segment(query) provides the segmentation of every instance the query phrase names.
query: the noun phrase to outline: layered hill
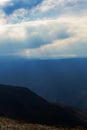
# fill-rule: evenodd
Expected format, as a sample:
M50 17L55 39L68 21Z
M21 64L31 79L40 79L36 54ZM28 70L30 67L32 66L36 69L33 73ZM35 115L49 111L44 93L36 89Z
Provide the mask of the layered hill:
M20 87L16 87L10 86L0 85L0 116L11 118L13 119L25 121L30 123L41 124L53 125L60 126L64 126L73 127L78 126L87 127L87 116L86 112L80 111L80 110L69 107L62 105L57 104L59 105L49 103L45 100L28 89L26 88Z

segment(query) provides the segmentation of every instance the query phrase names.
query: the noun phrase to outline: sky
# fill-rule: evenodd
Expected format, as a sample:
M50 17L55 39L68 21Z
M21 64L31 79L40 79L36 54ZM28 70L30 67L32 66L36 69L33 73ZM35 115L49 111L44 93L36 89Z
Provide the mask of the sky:
M0 0L0 56L17 56L29 58L61 58L80 57L87 57L87 0Z

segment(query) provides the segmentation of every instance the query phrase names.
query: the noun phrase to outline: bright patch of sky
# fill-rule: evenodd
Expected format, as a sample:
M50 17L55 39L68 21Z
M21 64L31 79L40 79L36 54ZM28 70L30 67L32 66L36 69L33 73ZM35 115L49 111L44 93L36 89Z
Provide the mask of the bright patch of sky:
M30 58L58 58L77 57L86 57L87 55L87 6L87 1L85 0L31 0L0 0L0 55L9 55L24 56Z

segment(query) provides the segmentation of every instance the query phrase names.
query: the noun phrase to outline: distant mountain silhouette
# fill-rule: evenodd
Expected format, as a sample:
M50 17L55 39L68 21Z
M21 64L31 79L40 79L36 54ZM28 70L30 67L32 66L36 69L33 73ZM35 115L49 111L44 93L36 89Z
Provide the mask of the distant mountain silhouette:
M45 124L52 125L59 125L66 126L70 127L79 126L87 127L87 113L73 108L62 105L53 104L49 103L45 100L28 89L27 88L19 87L8 86L4 85L0 85L0 116L2 116L19 120L22 120L33 123Z
M0 58L0 83L4 84L8 85L7 84L20 86L24 86L30 89L39 95L44 98L48 101L52 102L61 103L76 107L86 109L87 107L87 58L82 58L64 59L59 59L51 60L53 59L42 60L38 59L34 60L19 58L9 58L4 57Z

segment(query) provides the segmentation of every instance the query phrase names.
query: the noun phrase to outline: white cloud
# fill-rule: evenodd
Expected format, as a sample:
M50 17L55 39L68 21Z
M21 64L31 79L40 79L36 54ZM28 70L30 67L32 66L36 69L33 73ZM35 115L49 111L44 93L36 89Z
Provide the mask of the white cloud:
M65 5L71 6L72 4L72 6L77 4L79 1L80 0L44 0L41 4L36 7L36 10L40 10L42 12L46 12L53 9L57 8L61 8L60 9L62 8L63 9L67 6Z
M17 24L13 26L15 27L12 29L13 25L5 26L8 28L10 27L10 32L12 35L9 34L9 32L5 32L10 35L8 36L11 38L15 40L16 40L16 44L20 45L20 49L22 44L25 44L25 46L18 52L14 54L17 54L23 56L25 56L31 58L49 58L56 57L54 58L63 57L86 56L87 56L87 35L86 37L87 31L87 17L84 16L82 17L63 16L54 20L41 20L37 21L25 22L21 24ZM37 47L30 49L29 44L31 44L32 40L32 37L34 40L35 36L41 36L41 38L47 40L45 46L42 42L40 47L37 46ZM71 35L68 37L63 39L57 38L57 39L53 36L57 35L55 34L59 35L61 31L65 31L69 33ZM26 42L27 39L28 41L28 45L26 49L25 50ZM51 43L49 42L48 37L51 39ZM20 39L23 38L21 42L19 42L19 38ZM17 34L20 33L20 35ZM34 45L36 44L35 42ZM1 33L0 35L1 37ZM4 36L3 38L5 38ZM21 29L23 30L20 30ZM63 29L65 30L62 30Z
M73 15L78 17L79 15L80 17L84 15L86 16L87 11L86 7L82 8L82 6L81 8L82 4L81 0L43 0L43 2L33 8L29 10L30 9L26 9L22 7L23 8L18 8L13 11L10 15L6 15L4 12L4 9L2 9L2 11L5 15L4 19L7 24L15 23L19 23L23 22L36 20L39 19L37 20L42 19L51 19L63 16L64 15ZM5 3L9 2L10 5L13 1L11 0L7 0L7 1L5 0L3 3L7 4ZM87 3L87 2L84 1L86 0L83 0L83 5L86 5ZM25 2L26 4L27 0ZM30 4L30 1L29 2Z
M86 14L87 10L86 8L82 9L79 8L81 12L77 14L75 14L74 9L78 10L77 6L82 6L81 4L81 0L59 0L55 1L51 0L45 0L39 5L31 10L25 9L23 8L15 10L13 13L7 16L2 9L1 11L0 9L0 55L6 51L8 51L6 53L10 54L14 54L31 58L31 57L36 58L34 57L41 58L49 58L56 57L54 58L63 57L86 56L87 56L87 35L86 37L87 31L87 18ZM60 13L60 10L62 11L63 9L63 12L66 8L66 12ZM48 12L53 15L48 15L49 13ZM12 51L13 48L14 51ZM10 48L11 45L11 49Z
M10 0L0 0L0 6L3 6L7 4L5 3L12 1Z

